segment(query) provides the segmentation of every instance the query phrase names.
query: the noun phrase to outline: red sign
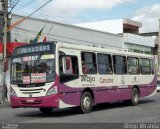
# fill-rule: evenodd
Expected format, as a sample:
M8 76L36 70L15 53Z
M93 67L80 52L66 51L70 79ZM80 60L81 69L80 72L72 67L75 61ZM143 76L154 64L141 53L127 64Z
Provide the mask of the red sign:
M31 83L37 83L46 82L46 73L31 73Z
M23 76L23 84L29 84L30 82L30 76Z
M26 56L28 57L23 57L23 61L26 62L31 60L31 56Z

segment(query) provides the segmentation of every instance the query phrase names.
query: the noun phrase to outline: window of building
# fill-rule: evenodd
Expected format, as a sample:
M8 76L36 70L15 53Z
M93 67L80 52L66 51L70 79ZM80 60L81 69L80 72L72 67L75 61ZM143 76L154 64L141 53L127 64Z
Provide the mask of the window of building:
M127 72L126 58L125 56L113 56L113 59L114 71L115 74L126 74Z
M112 74L112 66L111 55L103 54L98 54L97 56L98 66L98 70L99 74Z
M132 57L128 57L128 73L131 74L139 74L139 62L138 58Z
M143 53L148 54L150 55L152 53L150 51L146 51Z
M141 53L141 51L136 49L133 49L133 52L137 53Z
M95 53L86 52L82 52L81 54L82 64L82 72L85 74L96 74L97 73L96 62L96 57Z
M150 60L148 59L140 59L140 64L141 74L151 74L151 67Z

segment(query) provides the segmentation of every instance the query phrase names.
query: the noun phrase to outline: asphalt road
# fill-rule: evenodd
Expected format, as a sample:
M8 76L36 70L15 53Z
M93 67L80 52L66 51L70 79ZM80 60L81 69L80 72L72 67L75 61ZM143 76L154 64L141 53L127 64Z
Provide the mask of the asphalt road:
M133 123L160 123L160 92L155 95L151 97L147 97L140 100L140 104L137 106L126 106L121 102L114 103L108 104L101 106L100 105L95 107L94 108L92 112L88 114L81 114L77 108L72 108L57 110L55 110L52 114L48 115L43 114L38 110L40 109L25 108L21 108L13 109L9 107L7 108L0 108L0 123L53 123L82 123Z

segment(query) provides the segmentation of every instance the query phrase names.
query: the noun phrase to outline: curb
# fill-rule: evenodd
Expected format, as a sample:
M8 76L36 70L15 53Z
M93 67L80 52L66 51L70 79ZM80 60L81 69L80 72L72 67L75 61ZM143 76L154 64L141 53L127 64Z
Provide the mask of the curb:
M0 103L0 108L6 108L11 107L9 102L5 102L4 104Z

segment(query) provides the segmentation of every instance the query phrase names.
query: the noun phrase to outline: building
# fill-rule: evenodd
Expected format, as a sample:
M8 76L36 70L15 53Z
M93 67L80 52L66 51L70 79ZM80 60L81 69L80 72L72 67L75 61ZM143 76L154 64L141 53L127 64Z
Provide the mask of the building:
M13 29L10 34L10 42L12 42L16 40L19 42L23 42L28 43L32 42L40 30L45 26L45 27L42 33L41 37L39 41L42 41L45 36L47 36L47 40L50 41L63 41L76 44L94 45L98 44L102 47L117 48L117 49L122 47L123 44L123 40L121 35L118 35L101 31L80 27L73 25L61 23L48 21L36 19L34 18L29 18ZM23 17L17 15L13 15L11 22L11 24L12 24Z
M142 23L128 19L118 19L116 20L111 20L103 21L93 22L78 24L78 26L95 29L96 30L101 30L105 32L108 32L116 34L123 36L123 44L122 48L127 50L130 51L141 53L151 54L151 51L154 46L154 39L151 37L145 37L139 34L139 30L142 26Z

